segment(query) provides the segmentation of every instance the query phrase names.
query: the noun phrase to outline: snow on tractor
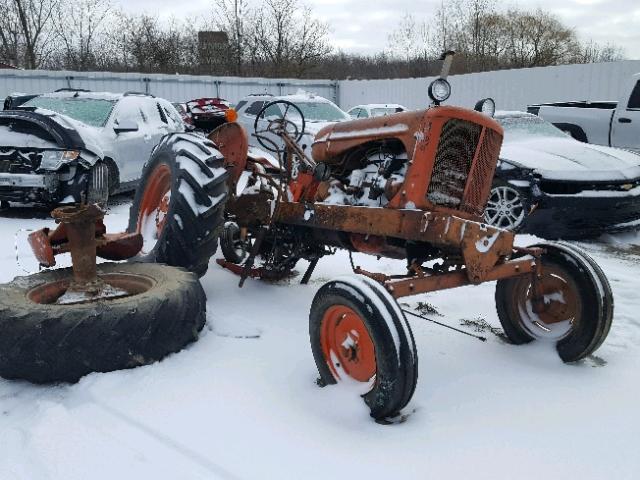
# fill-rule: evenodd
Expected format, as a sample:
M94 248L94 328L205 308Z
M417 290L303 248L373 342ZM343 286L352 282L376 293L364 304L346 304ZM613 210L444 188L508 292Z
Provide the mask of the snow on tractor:
M319 289L310 307L309 328L311 347L322 385L360 381L365 391L363 397L375 419L394 418L410 401L418 379L418 357L411 329L398 302L398 298L497 280L495 299L498 316L508 339L517 345L540 339L554 342L561 358L568 363L580 360L595 351L607 336L613 316L613 297L606 277L592 259L574 246L552 243L515 248L514 233L481 223L502 141L502 128L486 113L441 104L451 92L445 75L451 60L448 56L441 76L428 89L434 105L424 110L334 124L317 133L310 159L295 142L304 134L304 116L295 105L281 100L266 105L257 117L269 119L267 127L254 132L264 147L278 155L279 166L247 153L248 135L238 123L226 123L211 133L208 140L189 134L172 134L158 146L147 164L131 210L128 234L106 234L95 206L55 213L63 225L58 230L33 233L31 242L42 264L53 265L54 254L70 250L74 261L73 274L58 270L15 281L0 293L0 305L10 293L15 302L15 312L34 311L39 329L24 346L32 355L37 348L39 357L30 359L18 349L5 348L25 331L17 329L0 340L0 374L35 380L72 379L86 371L120 368L152 361L193 339L204 323L202 291L183 269L203 275L220 239L224 258L217 262L239 275L241 287L248 278L280 279L289 275L299 260L310 262L301 282L307 284L319 259L340 249L406 261L406 270L397 274L367 271L352 264L355 275L330 281ZM108 365L90 359L107 357L111 347L95 348L112 335L118 358ZM102 334L83 340L91 325L86 315L103 316ZM135 263L102 264L95 270L95 253L114 260L132 257ZM179 291L190 295L191 311L181 311L187 300L177 301ZM55 363L62 344L70 361ZM491 100L479 103L477 110L491 107ZM149 298L148 307L132 307ZM56 340L46 340L47 332L54 332ZM138 326L127 332L129 321Z

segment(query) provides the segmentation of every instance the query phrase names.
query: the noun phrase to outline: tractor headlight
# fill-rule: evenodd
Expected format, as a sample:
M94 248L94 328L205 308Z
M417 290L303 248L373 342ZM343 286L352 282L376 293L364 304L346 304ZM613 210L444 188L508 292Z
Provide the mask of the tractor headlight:
M451 91L451 87L449 83L446 79L442 78L438 78L432 82L429 86L428 95L434 102L438 104L445 101L450 97Z
M492 98L487 98L477 102L474 109L477 111L487 115L491 117L494 117L496 109L495 102Z

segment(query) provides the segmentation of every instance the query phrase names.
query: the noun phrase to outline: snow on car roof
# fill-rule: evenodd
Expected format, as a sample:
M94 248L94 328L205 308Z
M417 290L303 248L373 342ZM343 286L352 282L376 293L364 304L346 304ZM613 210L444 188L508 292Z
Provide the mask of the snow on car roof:
M48 93L41 95L41 97L54 98L81 98L103 100L107 100L116 101L124 97L124 94L120 93L104 92L93 92L71 91L65 91L61 92L56 92Z
M380 104L382 103L371 103L373 104L368 104L358 105L351 108L361 108L365 107L370 108L405 108L403 105L390 103Z
M538 116L522 111L501 111L499 110L495 112L494 118L498 119L499 118L504 118L511 117L515 118L520 117L536 117Z

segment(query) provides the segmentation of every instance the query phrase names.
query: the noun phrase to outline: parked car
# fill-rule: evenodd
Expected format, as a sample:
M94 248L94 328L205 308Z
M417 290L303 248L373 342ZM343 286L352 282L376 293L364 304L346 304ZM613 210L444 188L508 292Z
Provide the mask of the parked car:
M184 125L177 111L168 101L145 94L135 93L114 94L79 91L63 91L34 97L15 109L0 112L0 199L5 207L8 202L56 204L79 202L87 198L99 198L105 201L108 194L134 189L141 176L142 169L152 150L166 133L184 131Z
M256 122L256 116L264 106L273 101L282 100L290 102L299 108L304 117L305 127L305 133L299 141L301 148L310 155L310 149L317 133L322 128L333 123L351 120L349 115L328 99L308 93L299 93L294 95L274 96L266 94L248 96L237 103L238 122L246 128L249 134L249 145L256 147L262 147L253 133ZM265 129L271 116L282 116L283 112L275 105L270 111L265 112L264 117L257 120L258 129ZM293 115L289 111L287 117L296 122L299 128L303 125L298 115ZM274 142L278 140L274 136Z
M640 155L620 149L582 143L572 138L550 123L537 116L522 112L498 112L494 118L504 127L504 140L489 200L485 212L485 220L491 225L550 238L575 238L595 236L607 231L633 227L636 222L640 227Z
M568 133L576 139L585 142L633 150L640 153L640 72L631 78L625 92L619 101L583 101L548 103L528 106L528 112L536 114Z
M396 113L407 111L407 108L398 104L367 104L365 105L359 105L352 108L347 112L351 117L352 119L384 116Z

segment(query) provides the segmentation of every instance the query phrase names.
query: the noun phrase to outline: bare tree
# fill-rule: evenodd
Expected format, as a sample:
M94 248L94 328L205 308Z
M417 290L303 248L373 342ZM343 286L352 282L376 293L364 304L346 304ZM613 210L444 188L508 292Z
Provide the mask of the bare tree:
M396 57L409 61L434 55L437 48L433 44L428 24L424 21L417 21L414 16L409 13L405 13L402 18L398 26L388 37L388 44L391 54Z
M86 70L96 66L100 63L99 58L109 54L110 40L108 36L108 20L113 20L113 6L110 0L64 0L58 4L53 16L53 22L57 36L61 46L62 62L67 69Z
M253 13L246 0L215 0L215 12L214 21L217 28L227 33L229 40L229 49L231 57L232 70L235 75L242 75L245 62L247 59L247 49L249 42L247 38L247 30L251 28L251 22L253 18Z
M14 0L0 0L0 60L11 65L19 65L20 56L21 40L20 33L21 29L16 10Z
M301 76L316 65L322 58L331 53L332 49L328 41L328 25L314 18L311 9L303 6L296 0L264 0L264 6L259 15L254 16L252 33L249 43L253 63L268 63L271 68L269 73L275 76L290 75Z
M16 10L20 28L20 35L24 44L24 55L25 59L24 63L26 68L34 69L39 67L43 58L51 51L49 41L54 34L51 27L53 14L56 9L58 4L58 0L14 0L14 5Z

